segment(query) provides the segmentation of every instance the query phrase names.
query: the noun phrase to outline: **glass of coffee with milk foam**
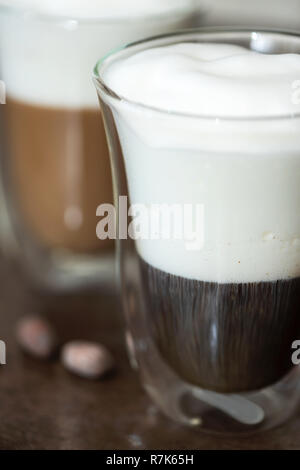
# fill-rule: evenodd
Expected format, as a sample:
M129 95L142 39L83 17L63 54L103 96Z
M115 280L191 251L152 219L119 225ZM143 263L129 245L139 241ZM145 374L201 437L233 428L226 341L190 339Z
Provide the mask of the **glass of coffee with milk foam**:
M137 42L100 60L94 71L94 77L106 123L114 177L115 205L118 209L118 259L124 307L127 320L127 340L132 362L139 370L143 384L152 398L167 415L182 423L201 426L207 431L247 433L273 427L289 417L298 405L300 396L300 371L293 360L294 348L300 338L300 92L300 36L288 33L245 30L194 30Z
M129 42L151 35L169 32L193 25L197 0L43 0L11 0L0 8L1 36L1 78L6 84L7 96L6 105L2 107L6 142L5 161L5 178L7 202L12 221L12 227L23 264L39 282L54 288L76 287L85 283L111 283L114 277L113 261L114 241L109 239L99 239L96 234L96 228L100 218L97 212L99 205L112 202L112 186L108 152L103 123L99 120L97 95L91 79L91 71L98 57Z

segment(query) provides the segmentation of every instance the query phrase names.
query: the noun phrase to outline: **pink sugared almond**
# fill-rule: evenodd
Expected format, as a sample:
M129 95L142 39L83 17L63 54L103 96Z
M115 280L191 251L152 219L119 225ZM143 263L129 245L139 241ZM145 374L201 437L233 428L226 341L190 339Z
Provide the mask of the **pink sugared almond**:
M42 359L47 359L51 357L55 351L58 343L56 335L53 329L47 320L37 315L24 316L17 324L16 329L16 337L21 348L27 353L35 357Z
M73 341L66 344L63 348L61 354L61 360L65 368L74 374L89 379L99 379L114 368L115 363L113 357L106 347L100 344L86 341Z

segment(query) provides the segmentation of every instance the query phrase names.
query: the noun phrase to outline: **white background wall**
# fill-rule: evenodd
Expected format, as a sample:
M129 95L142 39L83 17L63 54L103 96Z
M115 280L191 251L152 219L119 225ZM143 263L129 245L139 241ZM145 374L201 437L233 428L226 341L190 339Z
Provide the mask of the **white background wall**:
M256 26L272 28L295 29L300 30L300 0L198 0L202 8L205 12L200 19L200 24L205 26L218 25L229 25Z

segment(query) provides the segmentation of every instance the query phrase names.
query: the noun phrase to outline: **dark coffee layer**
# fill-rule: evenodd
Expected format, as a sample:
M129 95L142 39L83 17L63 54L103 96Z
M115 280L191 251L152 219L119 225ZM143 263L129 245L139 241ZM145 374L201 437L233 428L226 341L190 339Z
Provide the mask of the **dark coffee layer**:
M152 336L163 358L182 379L206 389L222 392L240 392L260 389L279 381L291 368L292 342L300 337L300 316L299 312L300 294L300 278L273 282L268 282L237 284L222 284L191 280L169 274L152 267L141 260L141 266L148 307L147 318Z

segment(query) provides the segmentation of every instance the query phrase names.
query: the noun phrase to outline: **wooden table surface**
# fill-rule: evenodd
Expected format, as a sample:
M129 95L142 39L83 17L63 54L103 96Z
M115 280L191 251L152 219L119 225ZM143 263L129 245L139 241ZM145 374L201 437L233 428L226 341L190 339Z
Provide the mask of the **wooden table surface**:
M60 297L49 296L43 297L31 294L23 277L3 261L0 270L1 301L0 306L0 338L7 343L7 364L0 367L0 449L82 449L129 450L150 449L154 450L201 449L300 449L300 412L287 424L272 431L249 438L218 438L203 434L198 430L182 427L162 417L140 387L136 373L131 370L127 361L122 332L122 319L116 296L85 294ZM89 339L101 341L111 349L117 360L117 370L115 374L100 382L89 382L71 375L63 369L58 360L50 362L40 362L27 357L18 349L14 335L15 322L20 316L35 311L40 311L48 316L56 327L62 340L75 339Z

